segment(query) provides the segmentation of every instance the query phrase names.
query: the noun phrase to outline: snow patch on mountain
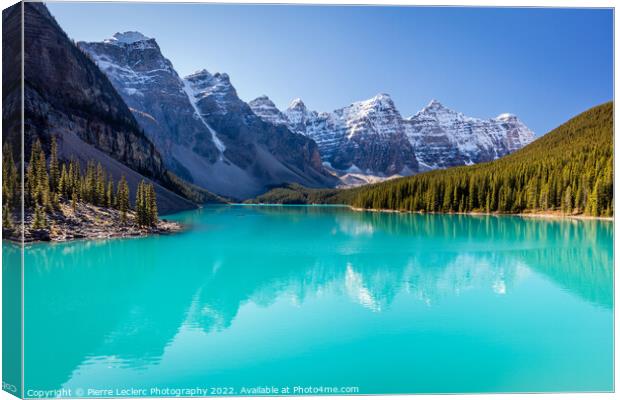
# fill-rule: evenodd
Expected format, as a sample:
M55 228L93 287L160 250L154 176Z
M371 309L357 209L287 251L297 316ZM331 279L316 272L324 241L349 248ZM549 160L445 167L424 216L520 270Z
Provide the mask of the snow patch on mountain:
M289 118L280 111L269 97L263 95L253 100L248 103L253 112L265 121L277 125L289 125Z
M115 44L130 44L141 41L146 41L152 38L147 37L141 33L136 31L128 31L126 32L119 32L115 33L112 37L104 40L104 43Z
M225 114L227 109L228 102L227 97L233 93L236 97L228 75L224 73L219 73L211 74L205 68L183 78L184 82L188 82L192 89L194 94L194 98L198 101L204 98L208 97L214 100L218 107L219 113Z
M223 159L223 154L226 149L226 147L217 134L202 116L197 106L197 97L202 96L202 92L198 92L193 86L189 80L183 80L183 89L187 95L195 113L195 115L205 126L211 134L212 139L215 145L220 153L220 159Z

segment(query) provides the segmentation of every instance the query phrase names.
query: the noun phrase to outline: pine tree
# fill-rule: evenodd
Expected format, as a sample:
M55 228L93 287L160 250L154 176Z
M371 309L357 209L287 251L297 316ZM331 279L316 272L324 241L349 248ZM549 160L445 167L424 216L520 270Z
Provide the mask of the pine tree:
M48 225L47 218L43 207L41 206L36 206L32 224L32 229L38 230L39 229L45 229Z
M96 168L94 162L92 160L87 163L86 175L84 179L83 186L83 197L85 201L91 204L97 204L97 190L96 183L97 185L96 176Z
M82 182L81 173L81 167L78 161L71 159L68 170L68 183L67 194L69 194L73 197L75 194L76 201L80 199L81 189L81 180Z
M50 188L52 192L56 192L58 187L60 177L59 162L58 164L57 146L56 137L52 135L50 150L49 175Z
M75 212L77 207L78 194L77 189L73 189L71 196L71 206L73 211Z
M13 210L19 203L19 186L17 168L14 162L11 144L7 142L3 147L2 172L2 185L3 205L7 206L9 210Z
M66 199L67 198L69 183L69 176L66 165L64 163L61 168L61 170L60 177L58 182L57 193L62 197Z
M118 204L117 207L120 212L121 216L121 223L127 223L127 212L130 208L129 197L130 193L129 192L129 188L124 175L123 175L118 185L117 192L117 200Z
M2 209L2 225L3 229L5 229L9 231L13 231L13 225L11 212L10 208L8 204L5 204Z
M144 191L144 181L141 181L138 185L136 191L135 205L136 209L136 221L139 226L143 226L146 225L146 214L145 210Z
M37 194L37 204L38 204L44 207L49 207L51 204L50 188L49 177L47 170L47 166L46 157L44 151L39 144L39 149L35 165L35 179L38 186Z
M139 226L156 226L158 219L158 215L156 200L156 196L153 184L147 184L144 180L139 183L137 188L135 200L136 208L136 221Z
M101 206L105 206L106 200L106 173L99 162L97 166L96 189L96 195L95 204Z
M25 200L28 206L33 206L37 204L39 186L37 177L36 172L36 163L38 159L38 155L41 149L41 145L39 140L37 139L32 146L29 160L26 169L26 174L25 181L26 179Z
M110 176L110 178L107 185L106 196L106 206L111 209L114 205L114 184L112 179Z
M30 158L26 171L26 201L28 206L42 206L48 208L52 206L50 190L49 176L47 172L47 167L45 154L42 148L40 141L37 139L32 146Z
M155 190L153 184L148 184L148 202L149 202L148 206L150 215L149 216L149 222L151 226L155 226L158 222L158 211Z
M573 209L573 205L572 192L571 186L568 186L565 191L563 198L563 203L562 208L563 212L567 214L571 214Z

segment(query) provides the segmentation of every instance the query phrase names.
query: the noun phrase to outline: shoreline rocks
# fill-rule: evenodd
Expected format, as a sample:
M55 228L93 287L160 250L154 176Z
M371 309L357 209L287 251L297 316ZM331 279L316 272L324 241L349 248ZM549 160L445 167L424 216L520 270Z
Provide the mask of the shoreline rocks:
M23 237L25 243L38 242L60 242L83 239L98 239L140 237L151 235L171 234L184 230L184 225L161 218L154 227L141 227L134 223L135 213L131 211L127 212L126 222L121 222L121 214L118 210L95 206L82 203L77 205L75 210L67 204L61 204L58 210L47 214L48 227L41 229L31 229L33 214L27 209L24 221L25 230ZM2 235L4 239L19 242L23 239L18 225L13 230L3 229Z

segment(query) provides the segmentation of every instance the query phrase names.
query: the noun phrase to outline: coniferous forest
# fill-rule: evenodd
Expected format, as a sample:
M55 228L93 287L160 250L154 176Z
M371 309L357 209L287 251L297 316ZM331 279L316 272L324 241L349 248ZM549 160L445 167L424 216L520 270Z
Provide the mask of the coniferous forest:
M153 227L158 223L157 201L153 184L142 181L138 186L132 208L130 188L124 176L117 181L98 163L90 160L84 168L79 161L73 160L66 162L59 162L56 139L52 136L49 159L48 160L39 140L35 141L31 148L30 156L25 170L24 187L24 207L26 215L31 214L29 228L33 230L49 229L53 222L49 220L57 219L63 212L63 206L69 205L74 213L79 205L85 204L105 209L118 210L121 224L133 223L140 227ZM15 226L14 216L19 212L21 199L19 175L13 157L13 151L8 141L3 147L3 213L3 229L13 230Z
M434 212L487 212L514 213L544 211L556 211L566 214L582 214L592 216L613 216L613 103L609 102L591 109L579 115L515 153L493 162L464 167L436 171L359 188L352 198L351 205L358 208Z

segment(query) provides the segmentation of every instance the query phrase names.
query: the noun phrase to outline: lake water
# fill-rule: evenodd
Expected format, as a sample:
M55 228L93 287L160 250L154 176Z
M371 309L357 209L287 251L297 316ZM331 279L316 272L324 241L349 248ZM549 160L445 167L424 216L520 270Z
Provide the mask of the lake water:
M556 391L609 391L613 389L613 223L601 221L547 220L515 217L420 215L354 212L342 207L214 206L169 217L191 226L186 232L170 236L30 245L25 250L25 395L37 395L37 390L68 389L80 396L175 394L195 388L226 394L239 394L253 387L290 387L291 393L338 390L367 394L386 393Z

